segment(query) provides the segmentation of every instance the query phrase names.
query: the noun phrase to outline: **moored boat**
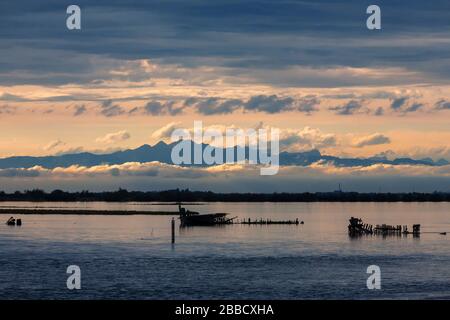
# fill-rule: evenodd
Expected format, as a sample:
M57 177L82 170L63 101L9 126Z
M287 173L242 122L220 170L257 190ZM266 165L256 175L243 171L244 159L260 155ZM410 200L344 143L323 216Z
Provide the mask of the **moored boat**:
M12 217L11 217L7 220L6 224L10 226L15 226L16 224L16 219L15 219Z
M181 207L179 203L179 209L181 224L181 226L209 226L218 225L231 224L235 218L227 218L227 213L200 214L199 212L191 211Z

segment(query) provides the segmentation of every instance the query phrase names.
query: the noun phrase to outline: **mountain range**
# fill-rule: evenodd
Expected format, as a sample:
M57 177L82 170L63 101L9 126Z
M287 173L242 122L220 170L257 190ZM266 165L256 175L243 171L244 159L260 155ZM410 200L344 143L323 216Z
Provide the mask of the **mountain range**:
M178 143L176 142L169 144L161 141L152 146L145 144L135 149L131 149L104 154L98 154L87 152L37 157L31 156L16 156L0 159L0 169L27 168L31 168L35 166L41 166L45 168L52 169L58 167L66 167L74 165L84 166L88 167L98 165L107 164L111 165L116 164L122 164L128 162L147 162L158 161L162 163L173 164L171 157L172 148ZM449 164L449 161L442 159L434 161L430 158L421 159L401 158L390 160L385 157L353 158L343 158L327 155L323 155L318 149L304 152L289 152L285 151L280 153L280 165L291 166L307 166L318 161L324 161L332 163L336 166L341 167L368 166L376 164L409 165L442 166ZM245 148L246 159L248 159L249 147ZM194 148L194 142L190 142L192 155ZM233 147L235 156L239 147ZM202 150L209 145L202 144ZM226 148L223 153L225 158Z

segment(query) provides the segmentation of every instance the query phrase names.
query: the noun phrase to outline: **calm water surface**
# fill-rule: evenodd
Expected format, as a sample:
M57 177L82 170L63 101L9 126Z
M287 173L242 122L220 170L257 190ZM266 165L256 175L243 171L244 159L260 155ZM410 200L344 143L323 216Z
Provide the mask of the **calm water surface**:
M170 243L170 216L143 216L27 215L21 217L24 223L23 227L9 227L0 223L0 299L90 299L307 299L450 299L450 204L446 203L213 203L186 206L191 210L203 212L226 212L241 218L269 218L282 220L298 218L305 221L304 226L282 225L260 226L233 225L218 227L197 227L177 229L176 245ZM352 239L346 234L349 216L362 217L367 223L406 224L422 224L421 238L372 236ZM176 206L144 203L14 203L2 202L0 208L17 207L32 207L78 209L176 211ZM67 265L79 265L82 271L82 290L72 292L66 288ZM368 290L366 286L366 268L374 263L382 269L382 290ZM0 215L0 222L6 221L10 215ZM448 236L432 233L448 231Z

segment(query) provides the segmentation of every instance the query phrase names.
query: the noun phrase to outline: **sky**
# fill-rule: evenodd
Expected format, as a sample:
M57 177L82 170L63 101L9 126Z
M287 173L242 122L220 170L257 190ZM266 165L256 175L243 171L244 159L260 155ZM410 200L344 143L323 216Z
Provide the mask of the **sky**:
M38 156L87 151L101 153L133 148L167 139L173 128L191 128L194 121L202 120L205 126L223 128L235 127L242 128L275 127L280 129L282 148L291 152L318 149L323 153L343 157L368 157L375 156L450 159L450 3L446 1L376 1L381 10L381 30L368 30L366 9L372 2L361 0L330 1L202 0L121 1L2 0L0 6L0 157L23 155ZM178 168L167 168L159 164L161 172L172 171L168 176L104 175L97 179L79 172L68 177L50 173L37 177L5 177L0 173L1 189L22 189L38 187L76 190L82 188L101 190L122 187L144 190L183 187L221 191L326 191L335 189L340 182L352 190L375 191L450 191L450 169L446 167L433 171L419 166L411 167L356 168L338 172L336 168L283 168L276 177L259 177L252 168L215 168L213 172L181 176ZM81 30L68 30L66 9L71 3L81 7Z

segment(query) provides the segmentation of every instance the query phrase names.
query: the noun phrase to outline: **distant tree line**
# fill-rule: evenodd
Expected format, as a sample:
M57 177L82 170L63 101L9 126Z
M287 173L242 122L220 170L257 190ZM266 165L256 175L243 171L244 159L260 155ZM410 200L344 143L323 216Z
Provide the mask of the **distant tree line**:
M67 192L60 190L55 190L48 193L42 190L36 189L35 190L19 191L12 193L6 193L0 190L0 201L95 201L118 202L192 202L450 202L450 193L446 192L420 193L368 193L348 192L334 191L336 192L274 193L216 193L209 191L194 191L177 189L164 191L150 191L146 192L136 191L129 191L122 189L110 192L91 192L87 191L75 192Z

